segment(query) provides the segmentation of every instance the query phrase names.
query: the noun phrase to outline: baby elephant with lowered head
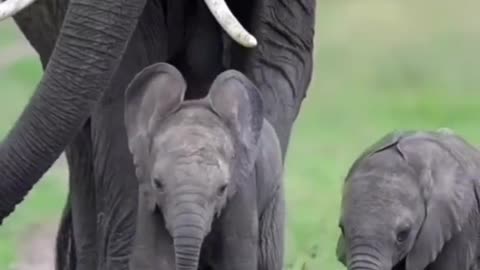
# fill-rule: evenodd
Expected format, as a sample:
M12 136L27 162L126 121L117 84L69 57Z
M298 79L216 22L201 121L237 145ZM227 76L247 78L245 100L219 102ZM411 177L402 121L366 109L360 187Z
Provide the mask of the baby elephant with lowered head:
M385 270L391 269L402 270L478 270L477 259L479 253L480 227L479 202L480 152L463 139L446 128L432 132L415 131L390 133L368 149L355 161L346 178L343 193L340 222L341 234L337 246L337 257L350 270L360 269Z
M277 270L282 269L283 260L285 207L282 179L283 163L278 138L273 128L264 117L262 99L258 90L248 78L234 70L222 72L214 81L207 96L197 100L183 100L187 88L185 80L176 68L166 63L159 63L146 68L134 78L126 92L125 124L127 131L129 147L132 154L139 184L139 203L136 236L130 269L135 270L180 269L209 269L250 270L254 269Z

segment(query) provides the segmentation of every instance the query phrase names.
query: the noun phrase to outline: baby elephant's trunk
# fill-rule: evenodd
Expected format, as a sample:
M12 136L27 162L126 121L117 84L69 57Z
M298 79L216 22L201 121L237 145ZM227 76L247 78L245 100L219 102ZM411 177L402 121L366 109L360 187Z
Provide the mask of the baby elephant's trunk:
M176 262L176 270L197 270L198 266L200 253L206 229L206 224L203 212L201 209L194 209L199 207L190 207L190 210L188 207L184 207L189 210L180 212L175 216L172 234L174 243Z
M357 243L351 250L348 261L348 270L389 270L392 268L391 264L386 263L385 256L379 253L378 249L374 248L366 243L361 244Z

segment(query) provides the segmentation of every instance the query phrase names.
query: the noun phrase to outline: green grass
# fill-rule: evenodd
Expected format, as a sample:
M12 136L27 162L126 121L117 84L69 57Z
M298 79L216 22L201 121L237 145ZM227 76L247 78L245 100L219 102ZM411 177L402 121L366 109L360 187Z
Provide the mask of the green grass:
M19 242L27 232L35 228L36 225L50 220L54 217L58 220L58 215L63 208L65 200L65 186L56 177L47 177L43 179L28 196L24 203L17 207L16 211L11 217L7 218L0 231L0 269L6 269L13 262L17 255L16 253L19 248Z
M327 0L319 2L317 25L315 78L296 124L288 154L286 179L289 216L288 229L288 261L294 263L294 269L300 269L306 261L306 269L344 269L335 259L335 246L339 232L338 228L339 204L343 179L353 160L369 145L389 131L396 129L436 129L440 127L450 127L475 144L480 144L479 106L480 94L480 56L475 48L480 44L480 19L472 14L480 7L478 2L466 0L457 1L369 0L364 1ZM312 249L316 255L312 259Z
M57 220L65 201L65 185L67 181L60 173L50 173L41 180L29 194L24 202L18 206L15 212L8 218L4 222L0 229L0 269L9 269L10 264L15 260L19 246L19 242L23 235L30 230L37 224L50 221L54 216ZM6 70L0 69L0 106L1 110L0 125L0 137L5 136L15 122L17 118L26 104L36 84L41 77L41 71L40 64L34 59L25 59L14 64ZM0 36L3 38L3 32L0 32Z
M339 232L337 228L341 183L351 163L365 147L393 129L436 129L440 127L450 127L475 144L480 144L480 75L480 55L477 48L480 43L480 18L477 13L480 7L480 2L473 0L448 1L444 0L367 0L361 1L339 0L318 0L318 13L316 33L315 74L308 95L294 129L288 154L286 176L288 207L288 223L287 260L293 269L301 269L306 262L306 269L344 269L335 260L335 244ZM0 72L2 117L0 117L0 134L7 132L39 79L39 64L30 59L13 67L6 73ZM46 183L41 189L37 189L37 201L32 197L28 204L22 205L25 213L55 212L62 208L62 203L51 204L51 208L46 206L50 202L61 199L49 196L56 187ZM4 258L11 258L13 249L5 238L9 229L0 227L0 269ZM31 221L16 213L9 221L10 226L20 228Z
M2 21L2 24L0 24L0 48L12 44L14 40L20 36L21 35L17 29L18 28L13 27L13 21L9 19L10 20Z

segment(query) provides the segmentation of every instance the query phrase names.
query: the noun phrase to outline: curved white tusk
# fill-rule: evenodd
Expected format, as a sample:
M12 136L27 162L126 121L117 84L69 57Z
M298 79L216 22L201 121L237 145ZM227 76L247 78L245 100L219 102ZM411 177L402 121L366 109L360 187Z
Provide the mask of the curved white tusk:
M10 17L32 4L35 0L7 0L3 2L0 2L0 21L1 21Z
M254 47L258 44L256 38L247 31L234 16L226 4L225 0L205 0L205 2L210 11L220 25L227 33L231 38L240 44L246 47Z

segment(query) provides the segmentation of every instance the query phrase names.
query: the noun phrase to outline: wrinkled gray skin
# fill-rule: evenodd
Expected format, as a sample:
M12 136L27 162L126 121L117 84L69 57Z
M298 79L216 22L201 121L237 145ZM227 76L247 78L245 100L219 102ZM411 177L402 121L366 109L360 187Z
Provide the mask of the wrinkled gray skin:
M231 70L221 73L212 84L208 96L200 100L184 101L186 83L177 69L165 63L159 63L146 68L133 81L127 91L125 121L130 149L133 155L140 186L138 218L136 242L131 263L131 269L151 270L160 269L194 270L199 269L265 269L282 269L285 209L282 182L282 166L281 148L274 129L263 116L263 103L258 91L251 81L239 72Z
M337 255L340 261L351 270L359 269L386 270L390 269L415 270L446 270L450 269L467 270L478 269L480 223L478 193L480 170L480 152L464 140L450 131L441 130L434 132L399 132L389 134L367 150L353 165L347 177L344 188L340 225L342 232L337 245Z
M312 72L312 58L316 0L227 0L231 10L245 27L257 37L258 47L246 50L233 42L224 34L201 0L40 0L15 16L15 22L38 54L45 72L32 98L15 125L0 146L0 222L10 214L64 150L66 150L70 173L70 193L58 239L57 264L58 269L127 269L135 227L138 188L123 121L125 89L133 76L149 65L159 62L169 62L180 70L190 86L185 95L187 99L205 96L211 82L222 70L234 68L241 71L257 85L264 99L265 115L278 134L283 154L286 153L291 129L307 91Z

